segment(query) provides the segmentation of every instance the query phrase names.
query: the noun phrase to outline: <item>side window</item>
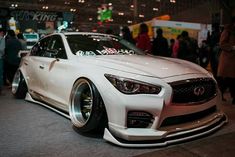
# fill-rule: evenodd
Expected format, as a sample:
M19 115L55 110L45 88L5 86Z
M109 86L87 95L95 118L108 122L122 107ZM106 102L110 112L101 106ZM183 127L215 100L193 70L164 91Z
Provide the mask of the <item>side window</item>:
M41 40L36 44L34 45L31 51L31 55L34 56L45 56L45 54L48 48L49 40L50 42L50 37L47 37Z
M64 44L61 37L58 35L54 35L51 40L49 45L48 50L53 53L54 53L54 57L60 58L63 59L67 59L67 55L65 49Z

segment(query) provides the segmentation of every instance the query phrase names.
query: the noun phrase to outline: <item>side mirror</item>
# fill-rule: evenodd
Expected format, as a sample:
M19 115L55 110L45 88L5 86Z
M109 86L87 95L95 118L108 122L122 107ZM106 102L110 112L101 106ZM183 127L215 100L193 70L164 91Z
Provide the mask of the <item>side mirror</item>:
M18 53L18 57L21 58L22 58L30 53L30 50L20 50Z

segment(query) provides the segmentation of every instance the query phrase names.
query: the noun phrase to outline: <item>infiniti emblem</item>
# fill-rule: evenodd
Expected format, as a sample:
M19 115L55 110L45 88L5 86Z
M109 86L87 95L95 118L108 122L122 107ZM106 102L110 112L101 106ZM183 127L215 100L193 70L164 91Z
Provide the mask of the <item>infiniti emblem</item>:
M197 87L195 87L193 91L194 93L194 95L199 96L203 95L205 92L205 88L201 86Z

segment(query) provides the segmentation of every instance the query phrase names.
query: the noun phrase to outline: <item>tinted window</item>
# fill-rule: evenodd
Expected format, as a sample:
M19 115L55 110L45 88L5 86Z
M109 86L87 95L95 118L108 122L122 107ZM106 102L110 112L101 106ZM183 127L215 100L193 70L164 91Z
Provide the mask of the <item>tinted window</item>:
M53 35L55 36L52 36L52 38L48 47L49 52L54 53L55 56L54 57L58 58L67 59L66 50L65 52L64 44L62 40L61 36L57 35Z
M86 35L68 35L66 36L71 50L74 54L80 56L99 55L119 55L138 54L143 54L143 52L130 43L122 39L113 36L103 35L99 35L90 34Z
M44 56L44 54L47 49L50 39L50 37L47 37L41 40L35 45L33 47L31 53L31 55L36 56Z

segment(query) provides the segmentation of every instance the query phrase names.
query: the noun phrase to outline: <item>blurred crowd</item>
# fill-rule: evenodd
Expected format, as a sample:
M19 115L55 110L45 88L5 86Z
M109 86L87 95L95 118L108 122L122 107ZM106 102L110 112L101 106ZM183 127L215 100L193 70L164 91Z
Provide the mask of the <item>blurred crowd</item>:
M222 94L222 99L225 100L224 95L225 91L229 90L232 100L232 104L235 104L235 41L235 17L233 17L230 24L226 25L222 30L219 25L214 25L211 34L209 31L207 34L207 39L202 41L199 47L197 40L189 36L189 34L187 31L183 31L178 35L176 39L171 39L168 41L164 36L163 30L159 27L156 31L156 37L151 41L148 35L148 26L144 23L140 24L139 33L136 39L133 39L130 30L126 27L122 28L123 38L130 42L134 44L148 54L157 56L178 58L189 61L195 63L208 70L211 71L214 77L217 81Z
M207 34L207 39L202 41L199 47L198 42L195 38L190 37L188 31L183 31L178 35L176 39L166 39L164 36L164 32L160 27L156 31L156 36L154 39L150 39L148 32L148 26L144 23L140 24L139 28L139 32L138 36L134 39L130 30L129 27L125 26L121 29L122 38L131 43L135 45L145 53L153 56L157 56L177 58L189 61L198 64L204 68L211 71L218 83L222 94L229 89L232 99L233 97L232 103L235 104L235 44L235 17L232 19L230 24L226 25L222 31L218 24L214 26L212 32ZM24 39L23 34L20 33L16 35L13 30L9 30L6 32L0 27L0 96L2 87L5 83L5 85L11 86L13 80L14 74L19 66L20 62L20 58L18 56L18 51L26 49L26 42ZM108 34L113 34L113 30L109 29L105 32Z
M18 52L21 50L26 50L26 41L25 41L22 33L18 33L17 36L13 30L8 30L6 33L4 29L0 28L0 96L2 93L2 89L3 85L6 85L10 87L12 83L14 75L19 66L20 62L20 58L18 56Z

